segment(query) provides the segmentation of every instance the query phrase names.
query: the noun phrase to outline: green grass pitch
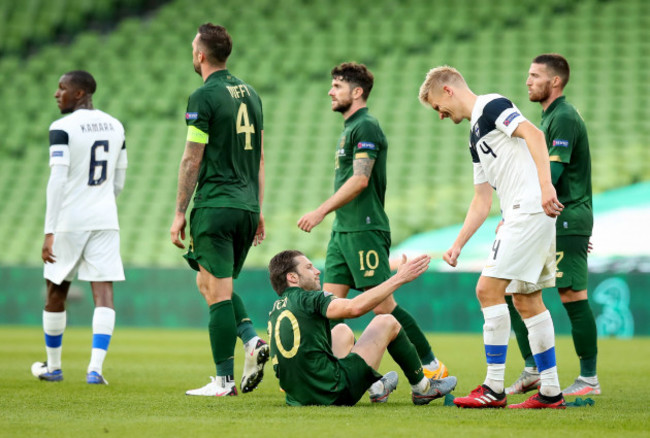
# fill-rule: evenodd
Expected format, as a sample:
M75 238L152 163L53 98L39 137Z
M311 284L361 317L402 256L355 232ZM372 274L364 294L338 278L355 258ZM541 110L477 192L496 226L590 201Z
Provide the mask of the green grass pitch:
M30 374L30 364L45 357L42 330L38 327L0 326L0 437L232 437L382 437L558 437L649 436L650 338L636 338L629 340L604 339L599 342L599 375L604 395L592 397L596 405L559 411L464 410L443 405L442 399L420 407L412 406L408 382L400 372L400 385L385 405L371 405L366 397L356 407L287 407L271 367L267 365L264 381L253 393L226 398L190 397L184 395L185 390L205 385L214 373L206 330L135 329L120 327L118 323L103 369L110 386L92 386L84 383L91 342L91 327L76 327L65 330L63 347L64 382L56 383L40 382ZM455 395L465 395L483 380L485 371L481 334L430 334L429 338L436 353L460 380ZM557 350L560 380L563 387L571 383L579 371L570 337L557 337ZM523 366L515 341L511 338L505 384L515 380ZM236 360L236 378L240 378L244 351L238 341ZM381 372L398 369L387 354L382 363ZM524 400L524 395L508 397L510 403Z

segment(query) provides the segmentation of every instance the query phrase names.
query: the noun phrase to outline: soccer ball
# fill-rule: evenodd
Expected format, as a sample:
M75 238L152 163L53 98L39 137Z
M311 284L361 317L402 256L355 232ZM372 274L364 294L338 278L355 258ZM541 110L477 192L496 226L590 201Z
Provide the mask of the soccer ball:
M46 372L47 372L47 364L43 362L36 362L32 364L31 369L32 374L36 377L38 377L42 374Z

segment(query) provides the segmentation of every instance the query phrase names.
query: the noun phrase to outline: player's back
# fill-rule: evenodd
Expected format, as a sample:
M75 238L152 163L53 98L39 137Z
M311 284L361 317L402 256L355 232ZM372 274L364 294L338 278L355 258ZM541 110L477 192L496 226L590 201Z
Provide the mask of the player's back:
M226 69L214 73L208 77L204 85L194 92L190 98L187 115L188 122L209 135L201 165L194 203L195 208L202 207L227 207L238 208L255 212L259 212L259 173L262 145L263 118L261 101L254 88L231 74Z
M50 165L68 165L68 176L64 191L63 202L57 222L56 231L72 231L114 229L119 229L114 191L115 168L126 168L126 153L121 151L125 148L124 128L118 120L99 110L78 109L71 114L56 121L50 127Z

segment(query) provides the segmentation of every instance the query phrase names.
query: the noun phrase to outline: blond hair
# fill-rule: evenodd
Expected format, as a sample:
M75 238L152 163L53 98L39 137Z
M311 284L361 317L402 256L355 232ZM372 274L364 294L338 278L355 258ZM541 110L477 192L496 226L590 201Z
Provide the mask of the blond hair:
M419 95L419 99L422 104L429 107L428 99L433 89L440 89L445 85L454 85L468 87L461 73L457 69L446 65L433 68L427 74L425 79L420 88Z

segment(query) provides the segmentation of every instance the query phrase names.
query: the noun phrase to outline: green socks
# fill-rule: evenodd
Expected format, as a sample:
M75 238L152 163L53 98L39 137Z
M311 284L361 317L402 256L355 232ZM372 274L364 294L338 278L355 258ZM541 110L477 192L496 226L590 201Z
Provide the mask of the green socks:
M418 384L424 377L422 366L415 347L409 339L404 329L402 328L395 339L387 346L387 350L396 363L398 364L405 374L410 384L413 385Z
M591 377L596 376L597 352L597 329L594 315L587 299L563 304L571 321L572 330L572 334L575 350L580 360L580 375L584 377Z
M415 348L422 364L427 364L436 359L430 345L424 334L410 313L397 305L391 313L402 326L408 338Z
M233 292L231 300L232 302L237 330L237 336L242 339L244 344L257 336L257 334L250 319L247 314L243 301L239 295Z
M237 330L232 300L226 300L214 304L209 307L210 318L208 326L213 357L217 371L217 376L234 376L234 352L237 335Z
M511 322L511 328L515 333L520 352L525 362L525 367L537 367L529 345L528 332L526 326L518 312L514 306L512 296L507 294L505 298L508 306Z
M581 300L563 304L571 322L573 340L575 349L580 361L580 375L584 377L594 377L597 373L597 329L594 316L588 300ZM528 343L528 332L520 316L514 307L511 296L506 296L511 318L511 326L515 332L520 351L525 361L525 366L530 367L536 366Z

